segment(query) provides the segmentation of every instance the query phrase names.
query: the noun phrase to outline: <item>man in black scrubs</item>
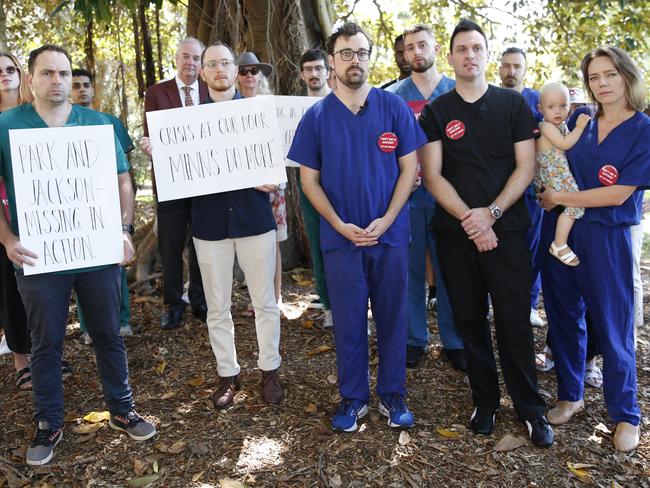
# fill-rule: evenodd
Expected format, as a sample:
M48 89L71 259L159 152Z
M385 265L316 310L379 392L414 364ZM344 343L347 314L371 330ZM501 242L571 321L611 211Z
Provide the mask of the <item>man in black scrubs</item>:
M487 318L489 293L494 308L496 333L501 364L506 384L519 418L526 423L531 438L536 445L546 448L553 443L553 432L544 416L545 402L539 394L534 359L533 335L529 323L529 294L531 279L531 260L526 238L529 219L522 195L532 179L534 171L534 139L538 132L536 123L523 97L515 91L488 85L484 74L487 61L487 40L481 28L473 22L462 19L452 34L448 59L454 69L457 83L455 88L425 107L419 120L430 142L422 148L421 158L425 185L438 202L433 222L438 244L438 255L454 313L454 320L464 342L475 409L471 417L471 428L475 433L488 435L492 432L500 399L498 376Z

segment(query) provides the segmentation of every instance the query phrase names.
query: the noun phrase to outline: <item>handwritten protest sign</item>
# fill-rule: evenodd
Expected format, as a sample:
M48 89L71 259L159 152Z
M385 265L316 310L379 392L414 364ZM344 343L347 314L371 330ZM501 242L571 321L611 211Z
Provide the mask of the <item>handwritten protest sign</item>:
M159 201L163 201L253 187L265 184L278 184L287 181L280 135L273 97L266 96L181 108L150 112L146 114L153 151L153 161Z
M285 157L287 156L298 125L305 112L315 103L321 98L317 97L291 96L275 96L276 112L282 135L283 148ZM299 164L287 159L285 164L288 166L299 167Z
M113 129L112 125L9 130L18 222L21 244L38 255L35 266L24 266L25 275L76 269L85 267L118 263L123 259L122 232Z

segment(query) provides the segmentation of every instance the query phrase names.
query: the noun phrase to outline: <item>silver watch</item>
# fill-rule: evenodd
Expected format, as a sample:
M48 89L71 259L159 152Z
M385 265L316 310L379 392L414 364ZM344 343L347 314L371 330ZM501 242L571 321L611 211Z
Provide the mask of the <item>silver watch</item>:
M488 207L488 209L492 215L496 220L500 219L502 217L503 213L502 209L494 203Z

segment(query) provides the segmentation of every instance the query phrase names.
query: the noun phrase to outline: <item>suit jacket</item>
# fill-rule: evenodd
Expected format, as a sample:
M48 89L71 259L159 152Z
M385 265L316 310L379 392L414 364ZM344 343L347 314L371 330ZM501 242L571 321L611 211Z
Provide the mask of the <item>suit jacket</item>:
M144 122L144 135L148 137L148 128L146 118L146 113L152 111L183 107L175 77L172 79L158 83L150 87L146 90L144 104L145 115ZM209 96L207 85L199 78L199 104Z
M145 93L144 107L145 111L144 122L144 136L149 137L146 115L147 112L174 108L178 108L183 107L175 77L172 79L158 83L148 88ZM208 98L209 94L207 85L199 78L199 103ZM151 172L153 191L156 196L157 194L154 171L152 163Z

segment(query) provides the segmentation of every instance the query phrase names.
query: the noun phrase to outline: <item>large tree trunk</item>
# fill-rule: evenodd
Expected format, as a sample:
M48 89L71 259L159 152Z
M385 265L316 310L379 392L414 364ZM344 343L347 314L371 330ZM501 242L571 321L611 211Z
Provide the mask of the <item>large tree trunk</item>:
M94 45L94 23L91 18L87 23L85 29L84 48L86 69L94 75L96 70L96 65Z
M132 14L133 33L135 61L135 73L138 86L138 96L141 101L144 97L145 89L146 89L142 67L141 43L137 9L134 8Z
M154 85L156 81L155 66L152 43L148 25L147 12L147 7L148 3L144 0L139 1L138 9L141 32L141 38L144 56L144 70L146 86L147 87Z
M164 76L163 68L162 45L160 29L160 7L156 2L155 9L155 23L156 31L157 57L158 79L162 80Z

